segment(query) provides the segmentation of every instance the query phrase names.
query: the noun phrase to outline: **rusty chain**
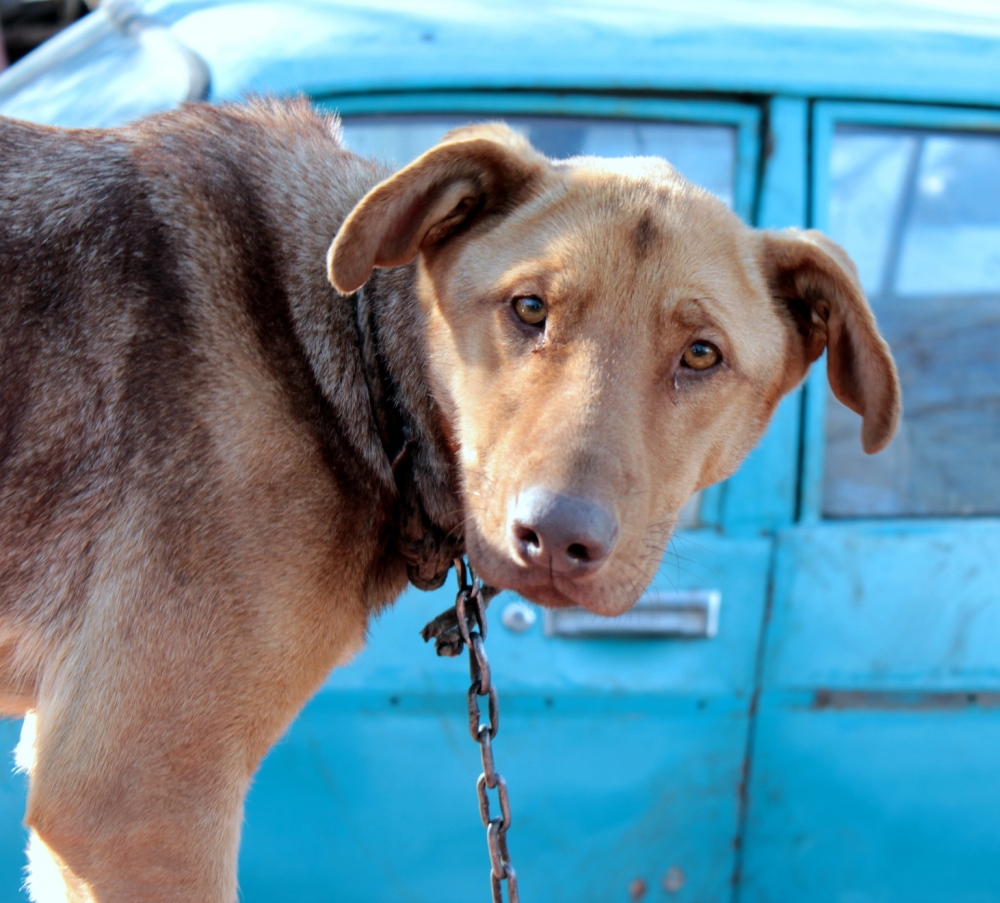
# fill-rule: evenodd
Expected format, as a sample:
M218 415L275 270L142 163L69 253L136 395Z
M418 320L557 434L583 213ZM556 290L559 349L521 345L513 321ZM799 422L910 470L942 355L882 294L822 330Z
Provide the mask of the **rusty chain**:
M435 638L438 655L459 655L463 645L469 652L471 685L468 691L469 728L472 739L480 745L483 770L476 784L481 818L486 829L491 868L490 878L493 903L503 903L502 885L506 881L509 903L519 903L516 873L510 861L506 835L511 823L511 812L507 785L503 777L495 770L492 744L499 727L498 694L492 680L484 643L487 632L486 608L488 603L483 586L464 559L455 559L455 569L459 584L455 607L434 619L423 631L424 641ZM496 790L500 813L498 817L492 816L489 790ZM486 696L488 720L483 723L479 700Z

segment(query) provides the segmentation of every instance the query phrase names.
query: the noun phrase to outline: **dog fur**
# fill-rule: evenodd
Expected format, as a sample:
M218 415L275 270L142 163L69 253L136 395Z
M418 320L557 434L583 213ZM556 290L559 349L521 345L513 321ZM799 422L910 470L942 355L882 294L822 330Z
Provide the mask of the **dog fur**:
M303 103L257 102L243 106L192 106L111 131L64 131L9 121L0 124L0 702L6 715L35 715L28 812L35 897L43 874L53 875L69 900L233 902L243 796L261 759L329 671L360 649L370 616L400 594L414 565L402 552L400 460L430 534L462 544L485 581L548 605L580 604L605 615L625 611L650 580L682 505L694 491L729 476L762 433L780 398L794 388L825 347L835 394L863 416L862 443L871 452L888 443L899 415L899 391L892 363L846 254L816 232L756 232L660 160L550 162L501 124L463 128L396 175L343 149L336 124ZM606 560L559 569L549 557L534 561L511 536L521 498L537 488L590 504L610 525ZM722 361L702 373L684 365L694 341L711 342ZM511 300L543 298L548 314L541 328L518 319ZM394 443L384 421L389 414L403 426ZM363 301L371 315L370 336L357 316ZM376 376L365 340L375 341Z

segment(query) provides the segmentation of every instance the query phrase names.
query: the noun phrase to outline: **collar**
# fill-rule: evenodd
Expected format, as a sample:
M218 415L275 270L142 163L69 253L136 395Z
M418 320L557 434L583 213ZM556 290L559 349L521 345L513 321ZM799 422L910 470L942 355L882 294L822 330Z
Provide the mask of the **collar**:
M355 293L355 319L364 373L370 400L373 419L395 483L396 497L394 501L393 520L397 550L406 563L409 582L421 590L436 589L443 585L454 560L464 554L464 537L450 534L431 520L424 507L415 477L418 448L417 432L408 421L399 391L382 357L379 340L379 324L374 302L377 296L377 269L365 285Z

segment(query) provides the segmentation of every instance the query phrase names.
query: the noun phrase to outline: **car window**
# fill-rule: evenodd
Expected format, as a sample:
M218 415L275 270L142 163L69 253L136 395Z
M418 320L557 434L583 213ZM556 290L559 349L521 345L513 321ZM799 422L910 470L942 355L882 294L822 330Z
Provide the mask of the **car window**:
M827 406L823 512L829 516L910 516L1000 514L1000 267L1000 135L910 131L841 126L834 135L832 158L829 234L846 248L858 265L860 277L899 368L903 391L903 418L900 432L885 453L867 458L858 447L858 418L831 397Z
M540 150L551 158L560 159L581 155L613 157L632 156L661 156L671 162L685 177L715 194L731 207L733 203L736 155L736 128L725 125L666 123L632 120L608 120L511 116L502 119L523 134ZM438 116L344 117L344 138L349 147L360 155L376 157L396 166L405 165L435 144L451 129L475 121L490 121L500 117Z
M609 120L512 116L503 118L550 158L560 159L581 155L616 157L629 156L659 156L668 160L688 179L712 192L732 208L735 193L736 129L727 125L649 122L634 120ZM413 116L344 117L344 136L346 144L358 154L381 159L395 166L405 165L435 144L451 129L475 121L488 121L499 117L437 116ZM679 513L678 526L693 527L699 525L700 492Z

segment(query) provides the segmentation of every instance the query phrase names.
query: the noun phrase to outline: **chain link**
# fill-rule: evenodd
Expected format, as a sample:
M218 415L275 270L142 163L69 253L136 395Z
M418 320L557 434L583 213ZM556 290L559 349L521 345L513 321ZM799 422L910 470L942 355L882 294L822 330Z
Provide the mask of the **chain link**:
M455 567L459 585L455 608L458 632L469 653L471 684L468 693L468 703L470 734L480 747L483 771L476 784L481 818L486 829L491 868L490 878L493 903L503 903L502 884L506 881L509 903L519 903L516 873L511 863L507 843L507 832L511 824L511 812L507 785L503 777L495 770L492 743L499 729L499 707L497 690L493 684L484 644L487 631L486 604L481 583L464 559L456 559ZM500 812L498 817L492 816L489 791L496 791ZM487 698L487 721L483 723L479 700L482 696Z

